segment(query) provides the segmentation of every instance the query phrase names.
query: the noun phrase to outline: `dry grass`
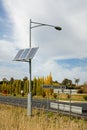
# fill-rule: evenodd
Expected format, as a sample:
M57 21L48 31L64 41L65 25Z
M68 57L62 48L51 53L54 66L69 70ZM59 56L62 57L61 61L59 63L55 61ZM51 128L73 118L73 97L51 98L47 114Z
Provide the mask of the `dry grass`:
M0 104L0 130L86 130L87 126L87 122L83 120L74 119L70 120L69 119L69 118L65 116L61 116L57 114L48 113L47 115L44 111L45 110L41 110L39 111L34 109L33 111L33 115L34 116L30 117L26 115L27 111L26 109L12 106L6 105L4 105Z
M87 96L87 94L72 94L71 96L71 100L74 101L85 101L84 98L84 96ZM69 94L60 94L59 97L60 100L69 100L69 96L68 98Z

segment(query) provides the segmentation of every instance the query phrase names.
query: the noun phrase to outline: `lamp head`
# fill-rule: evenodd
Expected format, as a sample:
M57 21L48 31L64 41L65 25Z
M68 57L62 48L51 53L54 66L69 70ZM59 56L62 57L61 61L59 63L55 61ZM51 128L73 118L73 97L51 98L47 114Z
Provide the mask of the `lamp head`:
M60 31L61 29L62 31L62 28L57 26L55 26L55 29Z

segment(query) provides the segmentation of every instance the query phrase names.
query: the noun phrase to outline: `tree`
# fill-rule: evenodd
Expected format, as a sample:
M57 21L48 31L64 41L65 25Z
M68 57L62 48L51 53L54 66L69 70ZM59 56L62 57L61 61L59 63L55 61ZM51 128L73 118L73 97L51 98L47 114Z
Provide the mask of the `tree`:
M29 81L27 76L26 75L23 79L23 81L21 85L22 87L21 88L24 92L24 94L28 94L29 90Z
M43 78L40 78L38 77L36 88L36 95L42 95L42 90Z
M7 83L8 80L5 78L2 79L4 83Z
M37 80L35 76L33 80L33 85L32 92L33 96L36 95L36 90Z
M28 94L29 90L29 81L27 79L24 83L24 94Z
M77 78L73 78L75 79L75 83L77 87L78 86L78 82L81 80Z
M10 82L10 92L12 95L12 89L13 91L12 86L13 88L14 79L15 78L11 77Z
M43 88L42 93L42 94L43 99L46 95L46 93Z
M24 82L29 79L28 78L26 75L23 79Z
M51 73L45 78L44 83L45 84L50 84L51 86L52 82L52 77Z
M12 77L11 76L10 82L13 83L14 82L14 78Z
M67 86L71 86L72 84L72 80L65 78L62 82L63 85Z
M3 82L2 87L2 92L4 92L4 90L7 94L7 86L6 82Z
M21 80L15 80L13 86L13 93L16 94L20 94L21 92Z

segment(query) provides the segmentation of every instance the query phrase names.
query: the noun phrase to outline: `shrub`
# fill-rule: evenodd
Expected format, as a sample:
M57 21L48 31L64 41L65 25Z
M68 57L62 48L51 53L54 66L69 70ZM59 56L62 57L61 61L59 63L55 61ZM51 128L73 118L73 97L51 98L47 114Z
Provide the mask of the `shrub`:
M80 89L76 92L79 93L83 93L83 89Z
M15 96L16 96L15 92L14 95Z
M53 96L56 100L57 97L57 94L55 93L54 92Z
M70 94L67 94L67 98L69 99L70 98Z
M43 99L46 95L46 94L43 90L42 95Z
M87 95L86 95L82 97L85 98L83 99L87 100Z
M5 95L7 95L7 90L4 90L3 93Z
M23 96L24 96L24 93L20 94Z

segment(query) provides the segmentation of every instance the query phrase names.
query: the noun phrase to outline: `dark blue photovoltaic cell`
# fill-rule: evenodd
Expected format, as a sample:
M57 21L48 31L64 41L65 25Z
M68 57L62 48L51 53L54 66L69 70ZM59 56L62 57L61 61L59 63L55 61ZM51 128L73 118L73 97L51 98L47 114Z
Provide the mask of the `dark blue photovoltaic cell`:
M21 53L20 59L26 59L27 54L29 53L30 49L25 49L22 54Z
M24 49L21 49L21 51L20 49L14 59L15 60L19 60L22 53L23 53Z

